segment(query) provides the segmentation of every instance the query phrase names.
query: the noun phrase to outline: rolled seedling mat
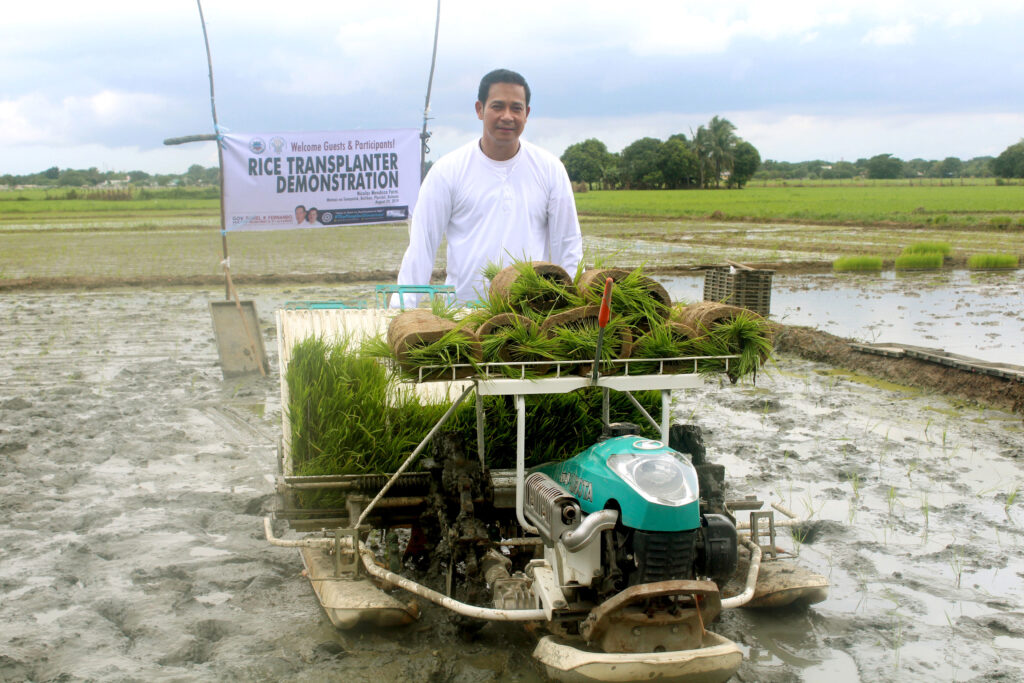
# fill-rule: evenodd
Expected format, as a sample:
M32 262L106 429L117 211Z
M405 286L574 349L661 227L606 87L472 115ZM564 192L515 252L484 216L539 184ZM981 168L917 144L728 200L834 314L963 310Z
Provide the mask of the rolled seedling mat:
M541 325L541 332L554 338L559 327L572 327L597 329L601 306L582 306L549 316ZM617 317L613 314L610 319L603 342L603 351L616 350L612 358L625 359L630 357L633 344L633 337L628 325L614 326L610 323ZM570 353L565 360L592 360L597 349ZM589 375L593 369L593 362L573 365L571 370L583 375ZM623 371L623 364L603 364L600 369L603 374L614 374Z
M525 307L543 313L564 308L570 303L567 297L552 297L547 292L532 298L528 297L524 300L515 300L514 285L518 279L531 270L544 279L548 280L565 291L568 296L576 296L578 292L571 276L559 265L542 261L516 263L501 270L491 282L490 294L507 301L514 307L521 310Z
M618 268L598 268L584 272L579 281L578 286L581 294L588 302L599 303L602 297L605 281L610 276L616 285L633 273L629 270ZM639 281L656 303L655 309L659 312L658 319L665 319L669 317L672 304L671 298L665 287L655 280L645 275L639 275ZM612 309L615 313L629 315L639 312L632 310L624 310L621 296L617 296L617 291L613 286L612 295ZM655 321L639 321L647 326Z
M459 329L455 322L437 316L425 309L411 309L398 314L389 325L387 335L388 344L403 370L411 374L419 375L420 365L410 360L410 349L427 346L441 340L450 333L454 332L468 340L469 357L463 360L458 364L482 361L482 346L471 330L463 328ZM442 369L432 369L422 373L424 379L441 379L464 378L475 374L474 368L468 366L458 368L454 371ZM431 366L436 363L426 363Z
M477 328L476 335L482 344L487 337L505 336L503 342L498 349L496 358L484 358L485 362L500 362L511 363L527 361L538 361L547 360L541 357L519 358L515 357L510 347L515 343L514 339L505 335L503 331L518 325L540 332L540 327L536 322L525 316L514 313L503 313L488 319ZM526 374L536 376L545 375L550 369L550 364L528 365L525 370ZM515 374L515 368L509 368L510 372L502 374Z
M646 347L646 342L657 330L651 330L635 340L632 349L630 368L630 374L653 374L657 373L674 374L695 372L695 366L694 361L673 361L659 362L655 360L645 362L639 359L652 358L650 359L681 357L695 355L685 349L686 342L696 339L699 335L693 328L682 322L672 320L663 322L661 329L666 331L670 334L673 341L682 348L671 353L664 352L653 355Z
M705 334L711 331L715 325L726 322L740 314L757 316L757 314L745 309L731 305L705 301L691 304L683 308L672 320L683 324L698 334Z
M762 316L748 309L712 302L699 302L683 308L677 319L695 329L702 337L694 342L706 354L711 356L739 354L740 358L729 363L727 373L731 381L735 382L741 377L752 374L756 377L757 368L770 356L772 344L772 328ZM748 323L741 324L737 327L732 324L743 319L753 323L753 327ZM716 362L704 366L704 370L714 370ZM710 345L704 344L704 340L710 341Z

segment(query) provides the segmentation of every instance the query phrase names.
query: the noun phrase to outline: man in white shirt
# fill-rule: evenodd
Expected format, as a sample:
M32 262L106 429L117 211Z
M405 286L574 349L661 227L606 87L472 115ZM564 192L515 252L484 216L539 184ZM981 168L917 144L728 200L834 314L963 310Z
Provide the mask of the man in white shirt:
M410 227L410 239L398 277L398 285L420 285L429 283L436 251L443 237L447 238L447 284L454 285L458 302L466 303L485 296L487 284L482 272L490 263L506 266L517 260L541 260L556 263L573 275L582 257L582 239L571 184L560 159L520 138L530 111L530 89L522 75L501 68L485 75L480 84L475 112L483 123L483 136L438 159L422 184Z

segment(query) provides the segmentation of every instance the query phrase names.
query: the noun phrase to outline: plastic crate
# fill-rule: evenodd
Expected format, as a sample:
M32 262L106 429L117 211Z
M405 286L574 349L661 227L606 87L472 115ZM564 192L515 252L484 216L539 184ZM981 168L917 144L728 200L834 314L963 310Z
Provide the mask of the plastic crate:
M703 300L725 303L748 309L766 317L770 314L771 285L774 270L755 270L733 269L726 266L712 268L705 271L704 291Z

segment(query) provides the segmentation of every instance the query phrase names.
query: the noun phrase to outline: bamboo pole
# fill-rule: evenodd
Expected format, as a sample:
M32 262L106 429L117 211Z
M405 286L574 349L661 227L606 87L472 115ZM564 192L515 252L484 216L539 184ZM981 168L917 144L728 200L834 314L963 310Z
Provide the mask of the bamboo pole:
M426 174L426 154L428 150L427 142L431 134L427 130L427 124L429 116L431 90L435 67L437 51L441 1L442 0L438 0L436 14L432 57L425 100L425 105L423 119L423 127L420 135L421 141L421 183Z
M211 52L205 20L200 0L196 0L201 22L208 65L211 110L217 144L219 172L221 235L222 239L223 261L225 272L225 300L230 300L230 284L228 272L229 257L226 230L226 222L224 206L224 173L223 150L215 103L215 91Z

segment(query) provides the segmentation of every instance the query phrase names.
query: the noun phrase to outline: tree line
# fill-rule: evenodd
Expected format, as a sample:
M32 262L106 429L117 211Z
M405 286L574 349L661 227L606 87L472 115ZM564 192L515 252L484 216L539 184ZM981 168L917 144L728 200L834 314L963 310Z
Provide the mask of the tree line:
M906 162L890 154L881 154L851 162L816 160L796 162L761 160L758 150L736 135L736 127L726 119L716 116L690 136L676 134L663 141L649 136L636 140L618 153L610 153L604 143L594 138L570 145L560 157L574 183L584 183L591 189L664 189L728 187L741 188L751 179L758 180L944 178L1024 178L1024 139L1007 147L998 157L980 156L965 161L953 156L940 160L912 159ZM52 187L210 187L219 185L219 168L194 164L184 174L152 174L139 170L122 172L52 167L38 173L22 175L7 174L0 176L0 185Z
M618 153L610 153L602 141L592 138L569 146L560 157L573 183L584 183L591 189L659 189L700 188L741 187L754 175L761 163L760 155L755 147L738 136L734 123L715 115L707 125L701 125L689 138L683 133L674 134L664 141L649 136L635 141Z
M788 162L765 160L753 177L758 180L802 180L806 179L839 180L859 178L880 179L990 177L998 174L992 168L993 157L987 156L977 157L964 161L956 157L948 157L942 160L927 160L920 158L904 161L890 154L880 154L869 158L860 158L853 162L845 161L832 162L823 160Z
M84 169L61 169L55 166L37 173L21 175L7 174L0 176L0 185L5 185L9 187L26 186L69 188L106 186L107 187L132 186L137 187L186 187L219 186L219 169L215 167L206 168L194 163L184 174L152 174L139 170L125 172L121 171L100 171L95 167Z

